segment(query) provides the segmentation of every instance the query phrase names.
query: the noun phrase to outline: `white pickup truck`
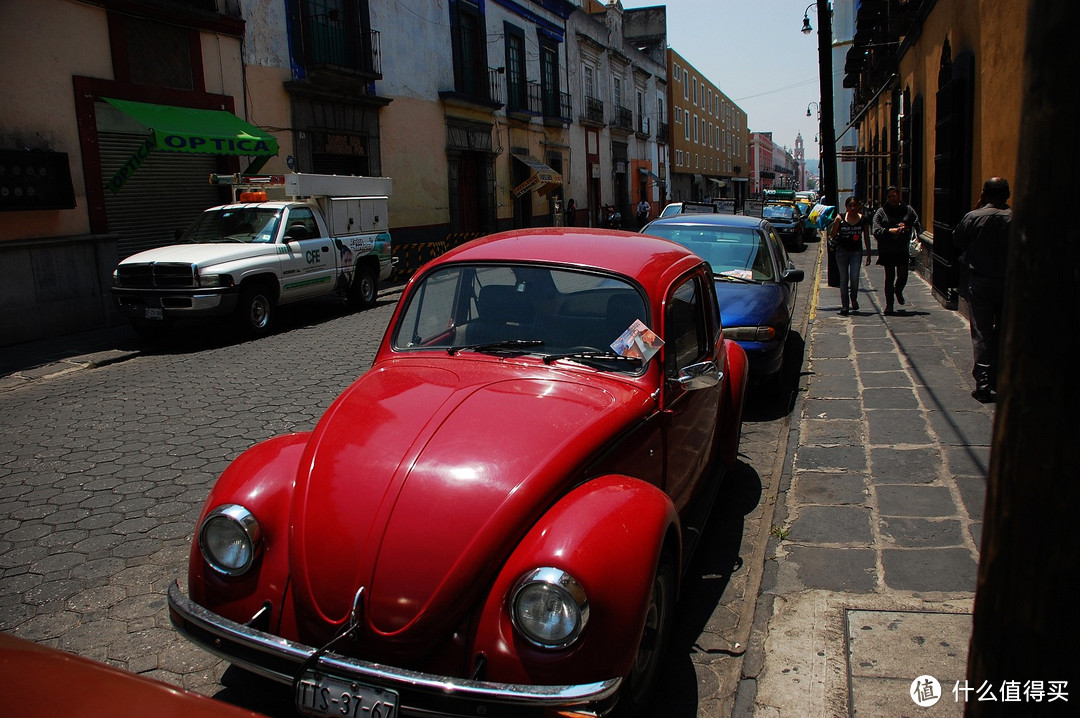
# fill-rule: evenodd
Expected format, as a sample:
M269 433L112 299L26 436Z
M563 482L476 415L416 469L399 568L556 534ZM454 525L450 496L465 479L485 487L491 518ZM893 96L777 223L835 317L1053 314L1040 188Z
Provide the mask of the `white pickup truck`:
M338 293L357 309L374 305L380 281L387 280L392 270L387 204L392 191L391 178L301 174L276 177L220 179L212 175L211 182L233 183L249 191L240 192L239 202L207 209L180 237L177 244L141 252L123 260L113 273L112 292L122 315L128 316L139 333L157 333L179 318L232 315L247 334L258 336L270 331L278 305ZM271 192L287 199L269 201Z

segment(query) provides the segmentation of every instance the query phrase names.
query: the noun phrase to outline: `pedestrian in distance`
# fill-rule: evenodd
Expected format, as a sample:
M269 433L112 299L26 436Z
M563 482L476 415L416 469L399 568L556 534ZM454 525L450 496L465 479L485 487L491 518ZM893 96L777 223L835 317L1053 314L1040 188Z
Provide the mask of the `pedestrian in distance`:
M1008 181L995 175L984 182L979 203L961 219L953 234L953 241L961 253L960 260L968 269L968 299L970 310L970 332L973 346L974 362L972 373L977 384L971 396L983 404L996 400L999 341L1003 311L1005 277L1012 210L1008 203L1010 189Z
M564 222L565 226L573 226L575 225L577 210L575 199L571 198L567 202L565 209L565 220Z
M840 284L841 306L840 314L845 316L849 314L849 297L851 311L859 311L858 297L861 263L865 248L866 265L869 266L871 249L870 240L869 220L861 211L861 202L853 195L845 200L845 212L837 215L829 229L829 242L834 245Z
M639 227L643 226L648 220L651 210L651 206L643 196L641 200L638 204L636 209L637 215L637 219Z
M884 268L885 288L885 315L894 315L894 301L904 306L905 298L903 292L908 279L909 253L909 243L913 232L922 233L918 215L912 207L901 202L899 188L890 185L886 191L884 204L874 213L872 227L872 233L878 244L878 258L876 263Z

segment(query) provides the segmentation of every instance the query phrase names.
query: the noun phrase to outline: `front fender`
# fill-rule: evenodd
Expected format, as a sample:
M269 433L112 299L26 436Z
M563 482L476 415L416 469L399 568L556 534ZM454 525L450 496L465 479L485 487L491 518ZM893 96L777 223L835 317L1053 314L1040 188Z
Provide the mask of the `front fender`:
M248 621L267 600L271 601L271 626L280 621L282 597L288 582L288 531L291 496L301 456L311 432L276 437L258 444L245 451L229 465L215 484L201 510L189 556L188 595L197 603L221 615L241 623ZM198 531L203 519L213 509L225 503L240 504L253 513L262 531L262 544L255 564L246 575L226 578L210 568L202 557L198 543Z
M541 684L565 684L627 676L640 644L654 576L666 540L676 556L681 555L677 514L670 499L655 486L626 476L610 475L591 480L568 493L537 522L507 560L488 595L479 620L473 654L484 657L487 667L485 680ZM579 582L589 599L591 615L582 637L571 647L559 650L541 649L514 632L508 606L519 578L538 567L556 567L568 572Z

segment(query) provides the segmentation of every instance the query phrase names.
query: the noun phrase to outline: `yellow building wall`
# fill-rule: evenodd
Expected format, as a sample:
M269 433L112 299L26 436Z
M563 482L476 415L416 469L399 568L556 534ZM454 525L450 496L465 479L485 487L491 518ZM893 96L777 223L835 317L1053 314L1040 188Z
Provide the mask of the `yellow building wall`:
M389 205L392 224L403 225L406 217L409 226L422 226L449 223L448 193L449 182L444 109L442 103L406 97L396 97L389 105L380 110L380 139L383 174L393 179L393 193Z
M921 217L928 222L934 211L933 180L935 141L936 96L942 50L947 37L953 58L966 52L974 54L974 89L972 129L971 203L972 207L980 194L982 181L988 176L998 175L1013 179L1016 168L1023 84L1023 51L1030 0L978 0L976 13L972 11L973 0L939 0L923 24L918 41L904 54L899 67L899 88L909 88L924 101L923 151L922 165L926 174L922 198L914 198ZM887 134L887 118L880 115L875 123L881 134ZM880 107L887 98L887 92L878 103Z
M248 97L245 109L242 105L242 94L236 94L236 114L247 122L268 132L277 138L279 149L278 155L270 159L260 172L262 174L284 174L291 171L286 162L287 157L295 154L291 128L290 98L284 87L284 82L291 78L288 68L270 67L251 65L246 69L246 82Z
M0 240L86 234L90 231L75 105L72 75L85 75L112 79L112 68L106 15L100 8L64 0L0 0L0 95L3 99L0 109L0 145L9 148L29 147L67 153L76 202L75 209L63 210L6 212L0 227ZM16 132L11 128L32 128L33 135L24 135L29 129Z

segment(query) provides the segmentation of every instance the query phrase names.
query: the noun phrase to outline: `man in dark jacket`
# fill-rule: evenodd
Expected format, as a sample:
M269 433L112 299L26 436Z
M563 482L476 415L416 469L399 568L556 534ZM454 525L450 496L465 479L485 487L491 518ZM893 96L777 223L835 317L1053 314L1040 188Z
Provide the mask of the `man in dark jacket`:
M875 213L872 220L872 236L878 241L878 258L876 263L884 268L885 314L890 315L894 313L894 300L902 305L906 303L903 292L907 282L909 262L909 243L913 233L922 234L918 215L912 207L901 202L901 196L899 188L891 186L886 189L885 202Z
M1009 183L1003 178L994 176L984 182L979 205L975 209L967 213L956 227L953 237L955 245L962 251L960 259L968 268L968 297L970 308L970 328L974 353L973 375L977 385L971 396L983 403L994 401L996 390L996 377L998 366L998 343L1003 306L1005 277L1012 210L1007 203L1010 196Z

